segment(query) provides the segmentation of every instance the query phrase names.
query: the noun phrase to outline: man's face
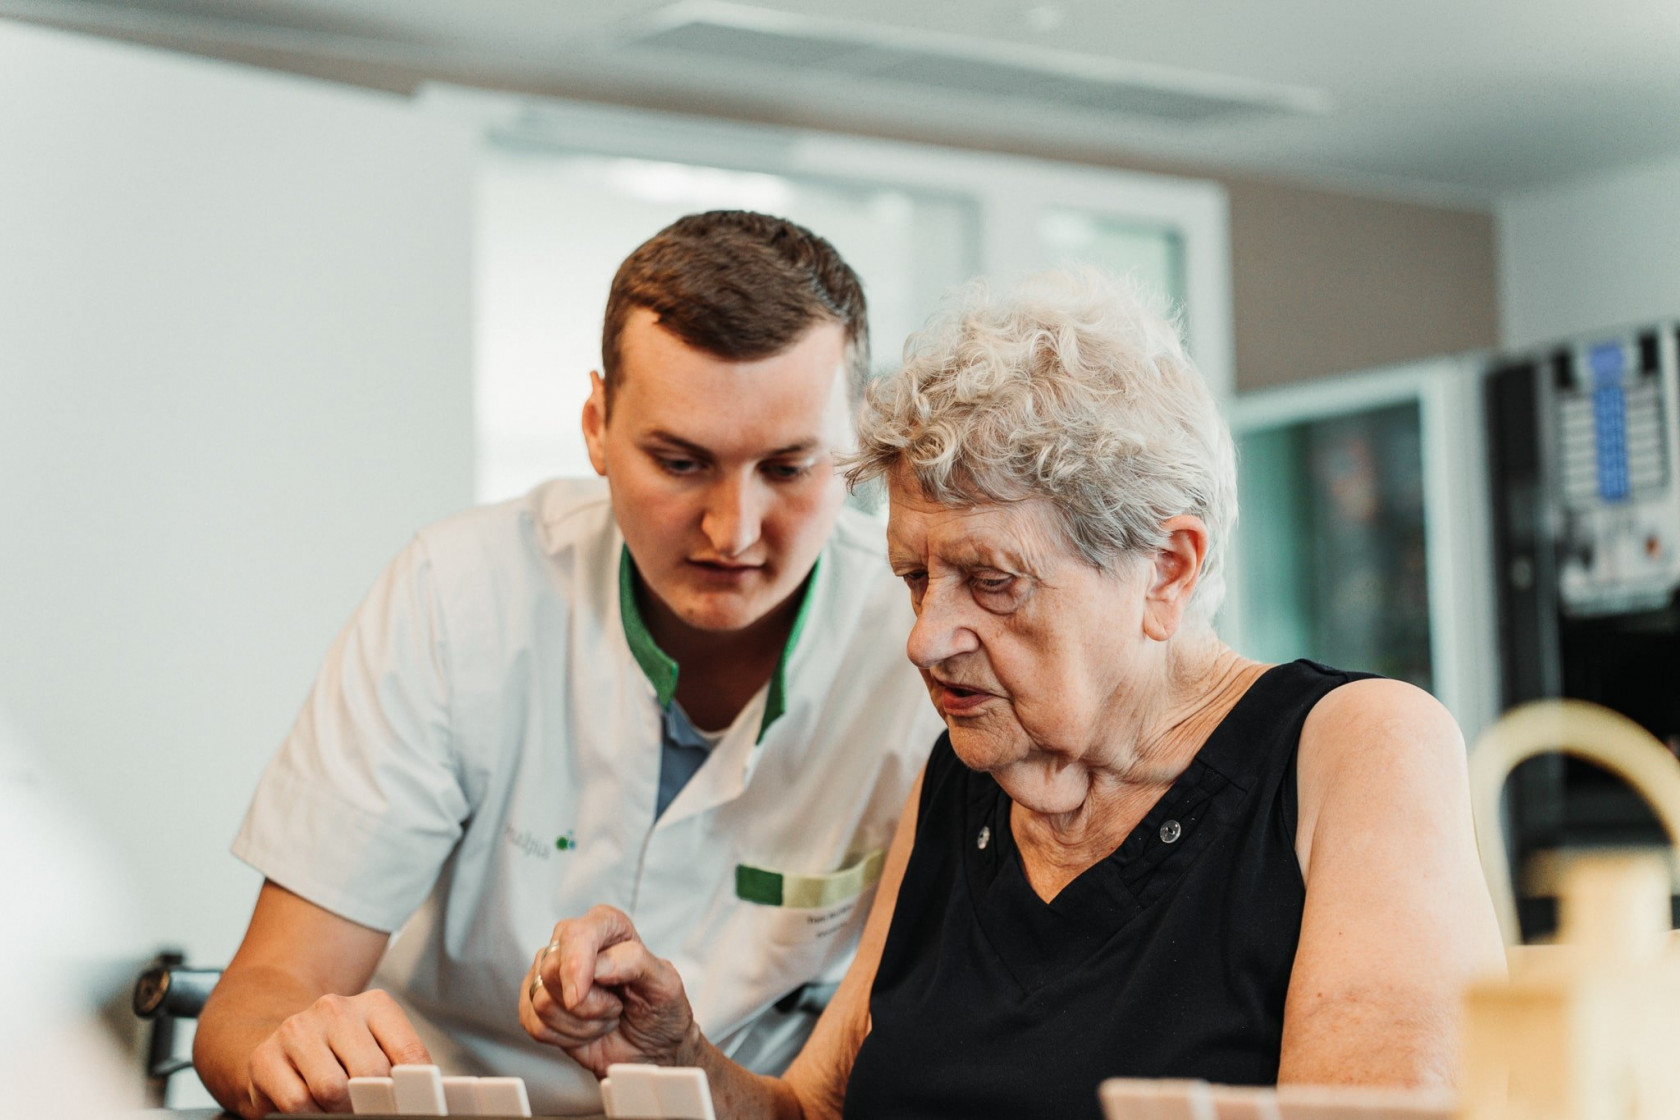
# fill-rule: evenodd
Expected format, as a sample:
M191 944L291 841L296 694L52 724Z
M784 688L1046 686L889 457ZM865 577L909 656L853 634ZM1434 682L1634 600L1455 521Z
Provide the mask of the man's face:
M629 317L619 341L620 370L609 415L598 375L582 421L592 463L609 482L615 516L647 589L685 624L708 632L747 628L789 599L809 572L835 521L845 493L833 459L851 437L843 360L845 335L839 323L820 321L777 356L738 362L693 349L658 325L654 312L637 308Z

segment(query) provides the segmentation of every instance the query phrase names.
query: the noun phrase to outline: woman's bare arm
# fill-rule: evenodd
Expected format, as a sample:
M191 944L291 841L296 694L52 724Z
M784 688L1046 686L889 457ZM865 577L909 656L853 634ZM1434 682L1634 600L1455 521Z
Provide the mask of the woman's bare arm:
M858 952L834 996L817 1023L809 1040L786 1072L785 1079L799 1102L804 1120L839 1120L853 1062L869 1030L869 1000L913 844L924 772L912 787L887 855L878 892L860 940Z
M1286 1004L1279 1081L1392 1085L1449 1084L1457 1061L1462 993L1471 978L1504 970L1503 948L1489 896L1479 868L1470 814L1465 749L1455 721L1432 696L1402 682L1367 679L1335 689L1311 711L1301 735L1298 769L1299 808L1297 851L1307 890L1302 929Z

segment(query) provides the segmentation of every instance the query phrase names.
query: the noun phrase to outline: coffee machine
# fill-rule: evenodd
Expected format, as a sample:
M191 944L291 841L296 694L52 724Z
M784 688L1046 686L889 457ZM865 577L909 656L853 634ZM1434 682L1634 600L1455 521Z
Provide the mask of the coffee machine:
M1680 755L1680 409L1680 324L1666 323L1593 334L1497 358L1484 381L1500 651L1501 709L1539 698L1562 697L1591 701L1630 716ZM1528 762L1512 776L1506 803L1524 934L1546 934L1555 924L1554 906L1533 871L1546 854L1565 848L1634 846L1664 842L1655 818L1641 800L1609 775L1585 763L1553 757Z

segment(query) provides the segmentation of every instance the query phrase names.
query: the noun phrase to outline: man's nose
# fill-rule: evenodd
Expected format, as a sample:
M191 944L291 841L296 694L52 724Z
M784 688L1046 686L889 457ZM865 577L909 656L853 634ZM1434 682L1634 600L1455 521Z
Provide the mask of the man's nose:
M713 549L722 557L735 558L746 552L759 540L763 516L763 497L759 492L761 488L753 478L736 475L722 478L709 492L701 527Z
M979 648L979 641L963 610L963 596L959 588L946 586L940 581L930 580L923 592L917 615L906 645L907 656L918 668L927 669L959 655L973 652Z

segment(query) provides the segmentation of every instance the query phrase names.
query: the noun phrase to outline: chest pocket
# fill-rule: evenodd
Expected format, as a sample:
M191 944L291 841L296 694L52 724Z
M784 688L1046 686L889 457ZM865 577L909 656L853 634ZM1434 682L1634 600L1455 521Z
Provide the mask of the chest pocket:
M795 875L743 864L737 867L733 925L761 949L755 960L741 962L745 970L755 975L747 982L764 992L790 991L805 983L835 979L850 959L875 892L885 853L877 849L852 859L836 872L820 875Z

